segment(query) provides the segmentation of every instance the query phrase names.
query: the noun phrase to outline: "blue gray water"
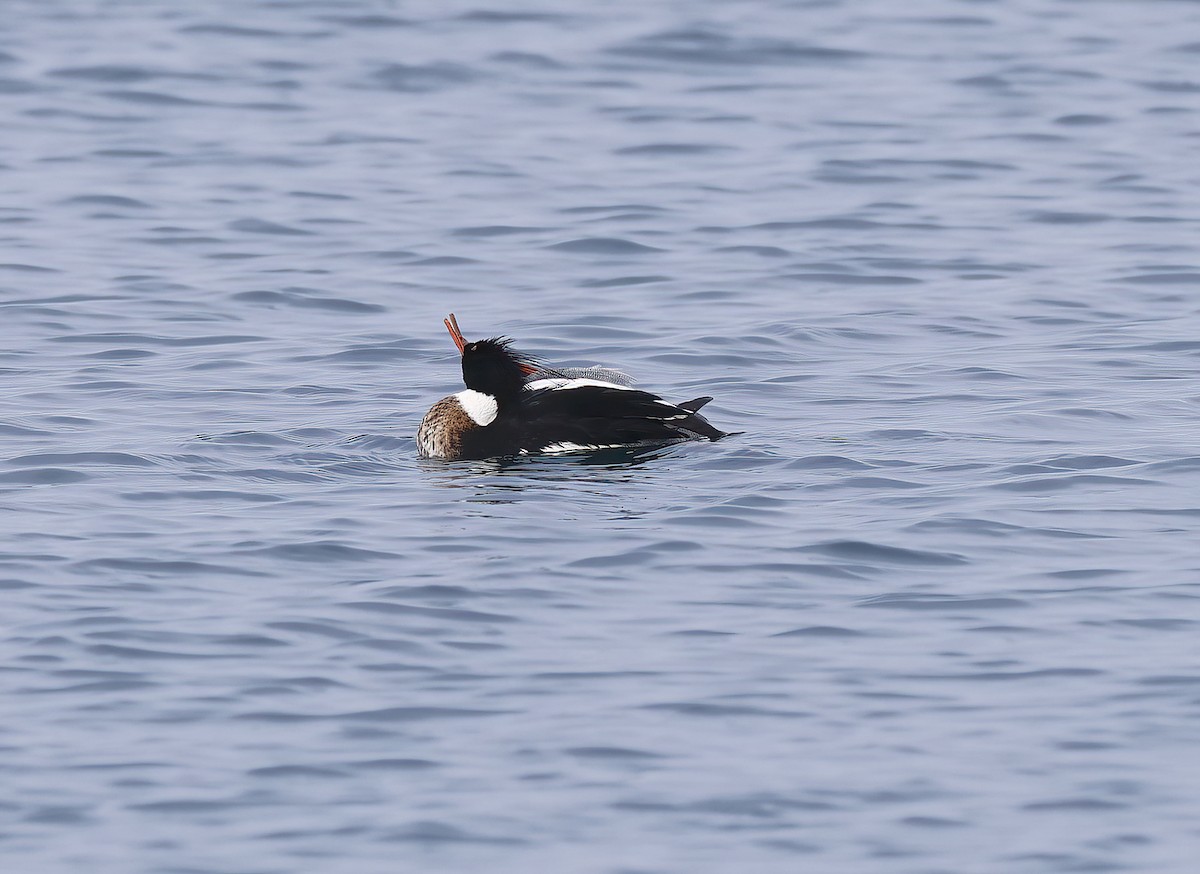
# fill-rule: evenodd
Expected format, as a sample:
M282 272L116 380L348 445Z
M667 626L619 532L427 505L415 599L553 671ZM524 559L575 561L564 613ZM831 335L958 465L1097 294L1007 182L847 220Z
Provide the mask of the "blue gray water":
M0 378L0 652L0 862L18 874L371 874L393 872L1040 874L1101 871L1191 874L1200 840L1200 647L1200 138L1200 5L1166 0L631 2L466 2L7 0L0 26ZM453 310L469 337L505 333L555 365L616 365L674 400L712 393L711 421L744 436L629 456L441 464L416 459L412 437L426 407L461 384L443 316Z

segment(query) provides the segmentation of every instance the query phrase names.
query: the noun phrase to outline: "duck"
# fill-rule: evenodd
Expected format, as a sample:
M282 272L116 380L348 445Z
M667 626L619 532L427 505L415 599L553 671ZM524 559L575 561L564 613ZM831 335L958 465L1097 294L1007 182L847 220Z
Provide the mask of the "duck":
M716 441L730 434L714 427L698 411L713 398L701 397L675 404L653 393L635 388L631 379L621 372L598 367L555 369L541 366L537 360L515 349L511 339L501 336L472 341L463 337L453 312L443 321L461 356L464 390L437 401L424 416L415 439L421 457L446 460L469 460L581 452L698 440Z

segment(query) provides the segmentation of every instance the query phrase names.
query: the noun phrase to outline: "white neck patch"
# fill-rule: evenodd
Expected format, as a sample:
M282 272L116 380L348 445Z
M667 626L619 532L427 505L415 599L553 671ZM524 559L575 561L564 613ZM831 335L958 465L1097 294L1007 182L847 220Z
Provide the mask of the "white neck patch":
M498 404L496 398L490 395L470 389L466 389L455 395L463 409L475 424L482 426L486 426L496 419L498 411Z

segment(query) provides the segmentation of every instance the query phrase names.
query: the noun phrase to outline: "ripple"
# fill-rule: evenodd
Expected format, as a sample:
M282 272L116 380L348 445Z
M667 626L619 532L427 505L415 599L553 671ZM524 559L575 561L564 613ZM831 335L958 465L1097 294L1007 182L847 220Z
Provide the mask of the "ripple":
M1048 224L1094 224L1110 220L1112 216L1102 213L1051 211L1033 211L1028 214L1028 218L1033 222Z
M184 107L191 108L208 106L206 102L164 92L152 91L124 90L109 90L100 93L105 97L122 102L153 107Z
M319 16L320 20L345 26L369 29L404 28L415 26L415 21L391 15L379 14L363 14L361 15L325 15Z
M304 765L276 765L252 769L246 772L248 776L255 778L280 779L298 778L302 780L313 779L335 779L347 777L346 772L333 768Z
M190 34L199 34L238 37L257 40L277 38L289 35L287 31L264 28L258 28L218 23L203 23L183 26L179 29L181 33Z
M319 715L271 711L244 713L237 717L242 720L249 721L290 723L324 720L377 723L402 723L475 718L505 715L512 711L462 708L407 706L385 708L324 715Z
M50 337L51 342L108 345L114 343L126 343L135 348L143 346L186 347L224 345L262 341L264 337L257 335L224 335L177 337L162 336L136 333L79 333L68 335Z
M97 644L84 648L93 655L143 661L176 660L227 659L236 657L233 653L195 653L166 650L159 650L108 644Z
M411 93L430 93L474 81L477 77L476 71L464 65L448 62L435 62L427 64L416 64L390 63L376 70L372 75L372 81L376 86L392 91Z
M943 680L964 680L970 682L986 681L991 682L1023 681L1033 679L1056 678L1085 678L1103 675L1106 672L1095 669L1081 668L1048 668L1023 671L983 671L952 674L929 674L911 675L915 678Z
M133 198L115 195L79 195L65 199L62 203L75 205L98 206L125 209L146 209L153 208L147 203Z
M810 64L852 60L866 56L859 51L801 43L766 37L739 37L724 31L697 27L663 31L641 37L611 47L606 51L616 56L671 64L748 66Z
M59 272L53 268L41 265L37 265L20 263L7 262L5 263L0 263L0 270L21 273L55 273Z
M628 761L641 762L664 758L661 754L621 747L605 746L570 747L563 751L576 758L597 761L609 761L624 762Z
M90 479L88 474L73 469L52 467L46 467L0 473L0 484L29 485L62 485L82 482Z
M1200 283L1200 272L1182 271L1178 272L1159 272L1135 274L1123 277L1112 281L1146 285L1179 285L1194 286Z
M1080 127L1088 127L1113 123L1116 120L1111 116L1100 114L1078 113L1074 113L1061 116L1055 119L1054 123L1065 126Z
M1014 492L1030 493L1041 492L1057 492L1097 486L1127 487L1137 484L1152 484L1154 481L1132 477L1121 477L1092 474L1077 474L1075 475L1058 475L1006 481L990 484L990 488Z
M1131 459L1101 455L1081 455L1079 456L1060 456L1046 460L1045 464L1062 468L1082 470L1102 469L1131 466L1142 463Z
M394 771L401 772L420 771L440 767L440 763L425 759L403 758L382 758L347 762L343 765L350 770L359 770L369 773L384 771Z
M529 233L544 232L551 229L540 227L530 227L503 225L490 225L486 226L478 226L457 228L452 233L456 236L475 238L484 238L508 236Z
M958 554L921 550L877 544L865 541L842 540L822 543L802 548L806 551L816 552L838 558L888 565L947 566L966 564L967 560L964 556Z
M772 637L800 637L826 639L841 638L854 638L863 636L864 632L852 629L834 626L823 626L808 626L774 634Z
M293 562L314 563L335 563L372 561L397 557L394 553L353 547L338 542L325 540L300 543L279 544L267 547L249 550L248 554L267 556Z
M672 277L660 275L632 275L603 279L589 280L579 283L580 287L587 288L609 288L649 284L670 281Z
M461 622L484 623L506 623L518 621L514 616L455 608L441 608L399 604L392 602L374 601L345 602L341 606L348 609L396 615L404 615Z
M549 249L573 253L604 255L639 255L663 251L662 249L619 238L601 237L589 237L565 241L544 247Z
M792 460L786 466L793 469L812 470L854 471L874 469L871 464L843 456L833 455L815 455Z
M290 287L280 290L262 290L237 293L231 296L236 300L249 303L270 306L282 306L339 313L352 314L378 313L386 311L386 307L342 297L333 297L325 296L315 289Z
M154 467L158 463L139 456L116 452L80 452L78 453L43 453L20 456L9 460L4 463L14 466L34 466L46 464L55 465L61 464L68 465L88 464L121 467Z
M670 702L644 705L644 709L668 711L687 716L714 717L737 717L742 716L784 718L804 718L812 715L804 711L772 709L750 705L736 705L705 702Z
M529 843L526 839L507 836L494 836L471 832L449 824L436 821L421 820L402 827L389 830L382 836L382 840L395 843L412 843L433 845L450 844L518 845Z
M800 281L827 284L862 286L896 286L922 284L918 278L902 276L845 274L835 273L792 273L785 275L785 278Z
M230 490L209 489L197 489L193 490L175 490L132 492L123 493L121 497L125 500L138 503L171 502L175 501L214 502L235 502L255 504L280 502L285 499L279 495Z
M231 566L188 560L169 560L145 558L96 558L79 562L74 566L81 571L106 570L116 570L134 572L152 577L175 577L183 575L227 574L241 576L264 576L261 573Z
M1094 812L1120 810L1127 809L1128 805L1103 799L1091 798L1062 798L1028 803L1022 806L1024 810L1040 811Z
M255 218L245 218L232 221L227 225L230 229L247 233L284 236L309 236L313 232L277 223Z
M755 819L777 819L792 811L827 811L835 809L834 805L823 801L788 797L774 793L752 793L744 795L721 795L683 804L644 800L628 800L615 803L620 809L650 812L676 812L734 816Z
M1020 599L1007 597L969 597L941 594L910 593L901 592L883 594L861 601L858 606L922 611L933 610L986 610L1019 608L1029 606L1028 602Z
M697 155L729 150L731 147L708 143L652 143L649 144L619 148L614 150L614 154L623 155L642 155L667 157Z

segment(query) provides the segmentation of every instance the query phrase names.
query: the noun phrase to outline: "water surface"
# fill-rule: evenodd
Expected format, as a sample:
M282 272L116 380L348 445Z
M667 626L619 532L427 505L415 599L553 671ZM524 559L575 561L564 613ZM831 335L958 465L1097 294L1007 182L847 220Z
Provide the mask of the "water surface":
M918 874L1191 873L1197 844L1200 413L1200 177L1196 170L1200 7L1188 2L697 2L500 5L420 2L12 2L0 27L0 325L0 585L4 590L0 852L6 871L111 874L458 871L614 874L825 871ZM469 337L505 333L552 364L618 366L674 400L713 394L707 415L738 438L639 454L451 464L416 459L412 437L427 406L462 385L441 318L453 310Z

